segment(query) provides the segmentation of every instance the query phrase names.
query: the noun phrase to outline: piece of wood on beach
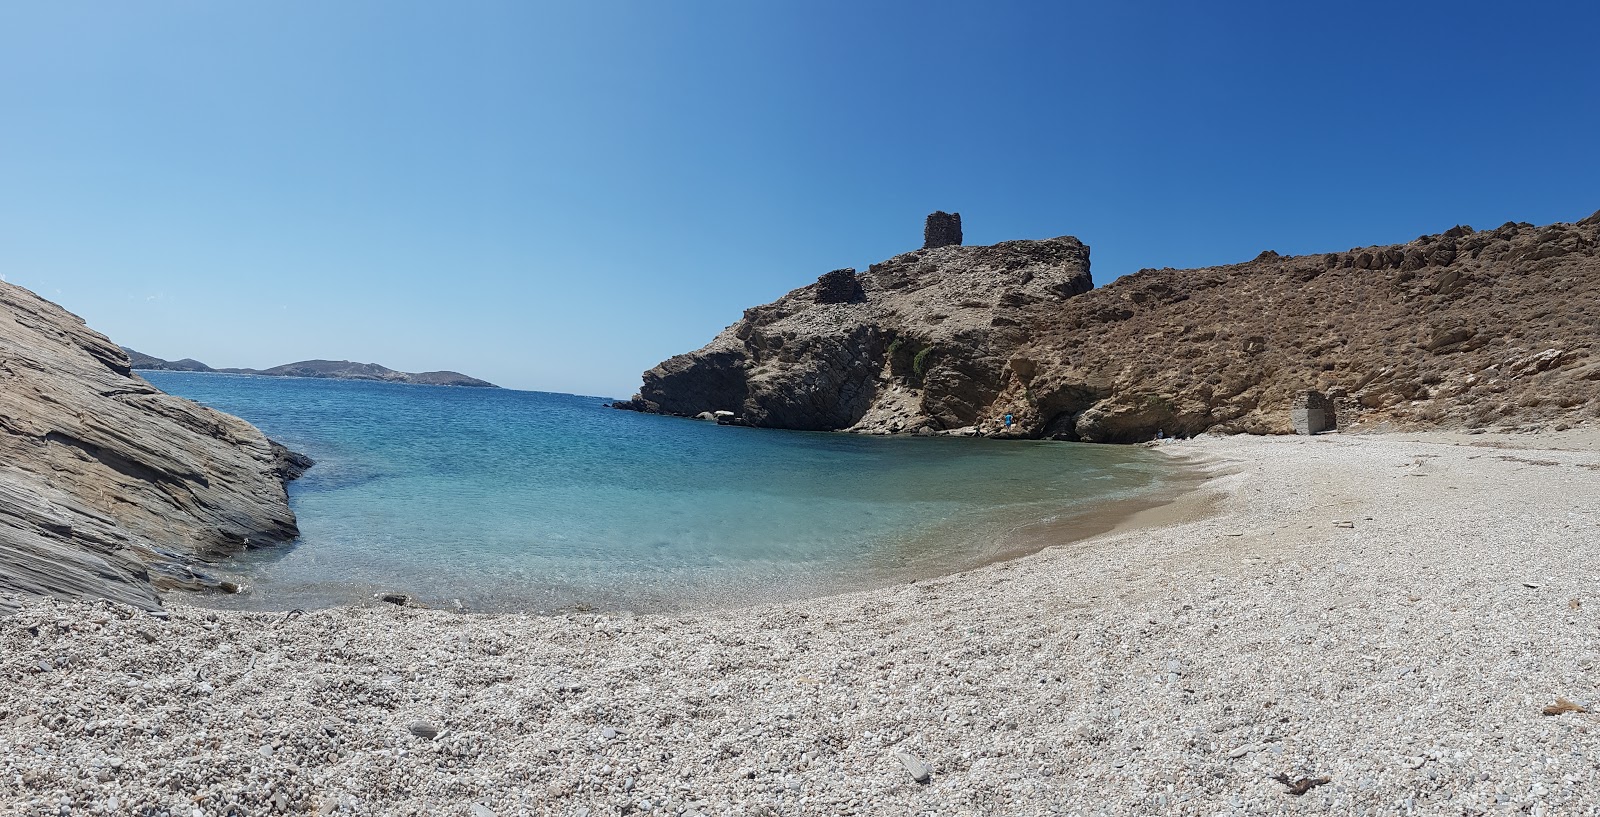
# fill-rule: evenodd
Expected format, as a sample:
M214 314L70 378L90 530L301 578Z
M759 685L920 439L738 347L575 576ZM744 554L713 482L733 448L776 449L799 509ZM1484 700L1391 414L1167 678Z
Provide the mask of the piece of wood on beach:
M1312 778L1302 777L1296 780L1291 780L1287 774L1280 773L1272 778L1287 787L1287 793L1294 796L1302 796L1313 788L1330 783L1331 779L1327 777Z

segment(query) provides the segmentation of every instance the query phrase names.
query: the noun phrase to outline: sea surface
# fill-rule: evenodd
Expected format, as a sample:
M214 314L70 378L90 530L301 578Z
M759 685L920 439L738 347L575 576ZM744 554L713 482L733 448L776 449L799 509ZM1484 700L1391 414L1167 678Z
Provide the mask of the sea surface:
M626 609L640 611L704 608L879 586L971 568L1017 550L1040 525L1154 491L1171 467L1144 449L1060 443L947 438L894 438L753 429L608 409L603 398L523 391L156 371L141 373L161 389L240 416L318 463L289 489L303 537L293 546L252 551L218 568L243 579L250 591L219 603L257 609L307 608L369 600L376 591L406 592L431 605L490 610Z

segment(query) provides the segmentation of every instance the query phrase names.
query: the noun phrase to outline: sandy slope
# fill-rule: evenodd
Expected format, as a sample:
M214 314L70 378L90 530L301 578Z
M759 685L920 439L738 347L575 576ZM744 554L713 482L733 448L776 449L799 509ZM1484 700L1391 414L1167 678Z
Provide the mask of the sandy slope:
M1596 813L1600 808L1600 715L1540 713L1558 697L1600 703L1600 458L1593 433L1553 441L1572 450L1483 448L1490 436L1422 441L1372 437L1202 439L1162 449L1211 460L1222 474L1206 485L1218 514L1113 534L945 579L795 604L681 618L472 616L383 606L289 615L222 613L178 605L167 622L114 605L36 605L0 622L0 801L19 813L260 814L280 810L381 814L907 814ZM1296 798L1272 775L1331 779ZM897 751L931 765L929 783L915 783ZM406 729L420 718L442 730L430 741Z

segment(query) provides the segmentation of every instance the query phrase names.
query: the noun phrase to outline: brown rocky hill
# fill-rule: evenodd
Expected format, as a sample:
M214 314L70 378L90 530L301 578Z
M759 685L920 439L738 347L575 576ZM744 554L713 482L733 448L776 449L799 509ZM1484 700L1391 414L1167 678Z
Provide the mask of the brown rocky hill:
M203 568L209 559L252 547L282 544L297 537L296 519L288 507L283 481L297 475L310 462L286 451L243 420L161 392L132 372L128 356L108 339L86 327L81 319L17 286L0 282L0 614L24 596L104 597L151 609L158 607L157 588L218 586Z
M1291 402L1306 389L1319 390L1333 399L1344 427L1568 426L1600 415L1600 213L1575 224L1508 224L1487 232L1458 227L1405 244L1295 257L1266 252L1248 263L1192 270L1144 270L1088 292L1088 249L1072 238L1009 242L991 247L946 247L901 255L860 275L862 300L844 303L815 304L821 284L794 291L774 304L753 309L703 350L673 358L647 372L634 408L689 415L726 408L754 425L889 433L913 430L1119 442L1204 432L1287 433ZM1052 271L1066 286L1035 285ZM1015 422L1008 431L999 420L1009 413Z
M642 395L630 405L652 411L693 416L705 411L730 410L753 425L814 430L853 428L885 433L913 430L931 422L938 428L958 428L986 411L1005 387L1006 362L1028 337L1028 327L1040 323L1068 299L1092 288L1087 247L1073 237L1038 241L1012 241L986 247L940 246L903 254L857 275L854 270L837 270L771 304L752 309L700 351L670 359L645 373Z

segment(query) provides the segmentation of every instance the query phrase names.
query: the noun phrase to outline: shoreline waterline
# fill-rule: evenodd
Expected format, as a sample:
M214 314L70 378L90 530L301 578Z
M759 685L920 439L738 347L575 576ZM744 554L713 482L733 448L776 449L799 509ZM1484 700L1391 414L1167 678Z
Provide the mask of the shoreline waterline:
M1069 508L995 532L991 541L951 543L975 555L967 562L942 569L931 565L871 580L763 588L698 598L695 603L683 604L680 599L654 598L630 605L577 602L564 606L538 608L496 603L465 605L454 599L431 598L411 586L348 582L329 587L323 603L308 603L304 595L277 601L270 595L252 597L248 573L229 571L238 559L226 559L213 564L214 573L227 574L245 586L244 593L230 594L212 590L164 590L162 600L212 609L279 613L293 609L324 609L389 604L382 596L406 596L408 606L482 614L525 614L558 616L579 613L618 615L663 615L712 613L773 603L796 603L942 579L1027 557L1051 548L1068 548L1114 532L1120 534L1193 521L1219 512L1216 495L1204 490L1207 483L1223 472L1212 459L1161 452L1165 455L1158 483L1131 496L1105 499L1080 508ZM1000 445L1037 441L994 441Z
M1047 441L867 436L743 428L615 410L578 396L498 390L424 389L363 381L207 377L152 373L160 387L242 417L318 463L288 488L302 536L292 547L250 551L215 566L250 593L206 599L212 606L261 610L322 607L364 601L381 592L402 592L434 607L492 610L629 609L642 612L711 609L848 592L970 569L1005 554L1038 547L1017 530L1155 490L1174 473L1170 462L1150 450Z
M1537 455L1444 439L1365 436L1200 439L1160 445L1161 454L1201 454L1206 483L1106 534L942 578L796 602L673 615L471 615L374 603L290 615L172 606L165 621L106 603L34 602L0 625L0 712L0 742L19 747L0 797L67 794L80 806L116 797L126 809L169 808L169 779L255 781L213 794L254 810L282 795L296 812L339 801L358 813L613 813L648 799L652 813L788 813L904 813L1037 814L1091 807L1108 813L1282 811L1287 802L1306 814L1386 813L1413 797L1420 811L1588 813L1600 805L1600 734L1587 713L1543 714L1558 697L1589 705L1600 693L1591 672L1600 583L1573 566L1593 561L1600 518L1600 446L1554 451L1532 437L1515 439ZM1290 801L1278 778L1328 778L1328 784ZM906 755L932 771L925 784L909 776ZM1137 527L1154 515L1174 524Z

